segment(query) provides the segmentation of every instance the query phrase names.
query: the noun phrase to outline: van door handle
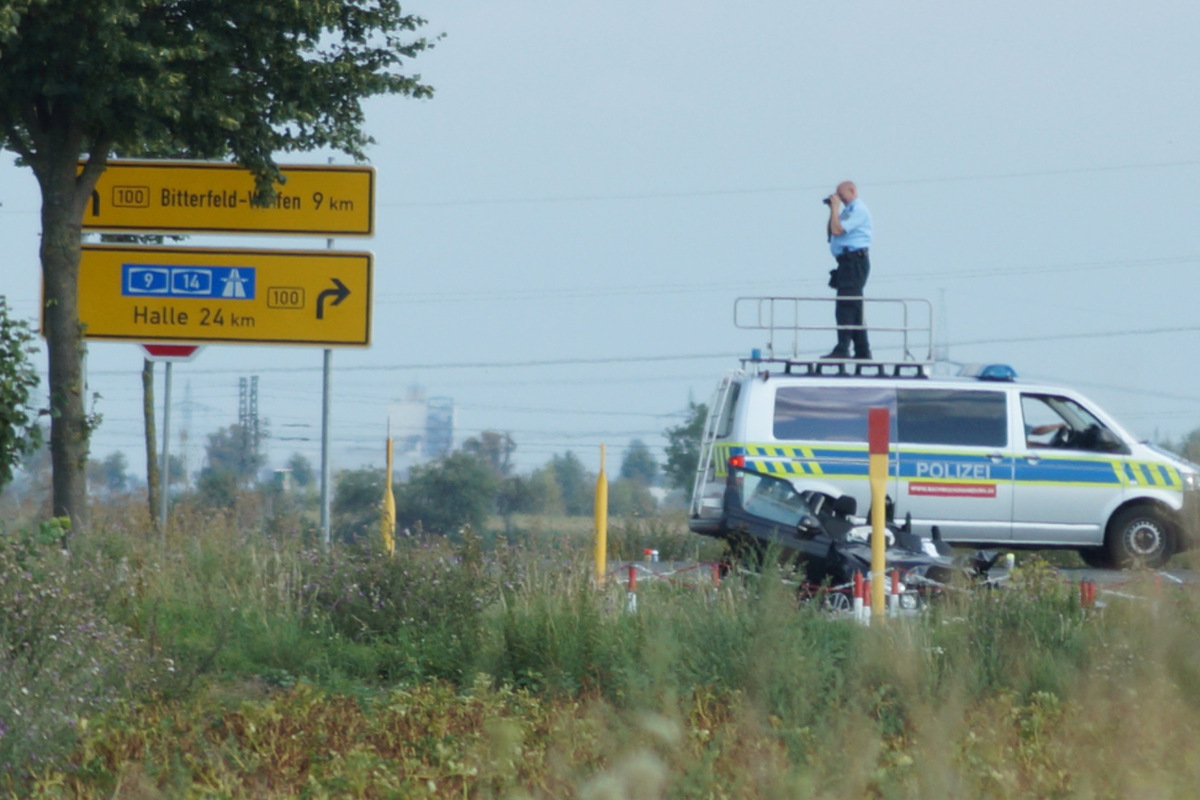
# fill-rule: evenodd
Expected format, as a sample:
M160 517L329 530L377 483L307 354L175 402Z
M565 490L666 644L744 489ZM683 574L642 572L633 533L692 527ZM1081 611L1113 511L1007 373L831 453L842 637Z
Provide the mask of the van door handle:
M991 453L987 456L991 462L997 464L1001 463L1004 459L1003 454L999 453Z
M1027 463L1035 465L1041 462L1041 455L1031 453L1025 456Z

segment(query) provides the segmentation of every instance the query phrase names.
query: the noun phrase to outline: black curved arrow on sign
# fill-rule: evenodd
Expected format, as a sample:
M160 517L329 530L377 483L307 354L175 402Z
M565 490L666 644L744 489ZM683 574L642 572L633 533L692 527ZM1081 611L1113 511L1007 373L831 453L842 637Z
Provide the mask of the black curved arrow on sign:
M324 315L324 305L327 298L332 297L332 306L337 306L350 295L350 291L338 278L331 278L335 288L325 290L319 293L317 297L316 310L316 319L321 320Z

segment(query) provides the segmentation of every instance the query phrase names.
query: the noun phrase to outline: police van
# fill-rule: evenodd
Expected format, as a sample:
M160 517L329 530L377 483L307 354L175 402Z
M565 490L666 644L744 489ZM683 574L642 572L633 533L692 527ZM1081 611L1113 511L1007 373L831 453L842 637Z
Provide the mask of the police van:
M1195 544L1200 528L1200 467L1133 437L1093 402L1067 387L1021 381L1007 365L990 365L953 378L934 375L931 306L924 300L866 300L870 303L898 305L895 324L869 325L874 341L891 334L901 357L876 361L828 360L774 355L781 333L791 335L795 352L810 331L834 331L830 326L801 324L802 309L825 298L739 298L734 308L737 328L771 331L766 354L756 350L721 381L709 407L690 509L690 528L697 533L726 538L723 510L728 465L788 478L798 490L855 497L859 509L869 509L867 421L869 409L883 407L890 413L888 492L898 517L910 516L916 532L930 536L935 525L951 544L1012 548L1074 548L1092 566L1162 565L1172 554Z

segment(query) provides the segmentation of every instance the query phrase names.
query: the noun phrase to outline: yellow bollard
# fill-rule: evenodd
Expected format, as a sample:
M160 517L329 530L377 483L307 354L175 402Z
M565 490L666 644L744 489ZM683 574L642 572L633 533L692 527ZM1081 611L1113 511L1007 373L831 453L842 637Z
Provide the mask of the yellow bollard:
M872 528L871 543L872 556L871 575L871 615L873 620L886 621L885 538L886 510L885 506L888 472L888 444L890 432L889 410L885 407L873 407L869 409L868 423L869 461L869 479L871 490L870 519Z
M394 556L395 546L396 511L392 482L393 474L393 441L390 435L390 419L388 425L388 433L385 446L386 452L386 464L383 506L381 517L381 534L383 550L390 556Z
M608 488L605 469L605 444L600 444L600 467L595 490L594 518L595 524L595 578L597 585L603 585L606 572L607 546Z

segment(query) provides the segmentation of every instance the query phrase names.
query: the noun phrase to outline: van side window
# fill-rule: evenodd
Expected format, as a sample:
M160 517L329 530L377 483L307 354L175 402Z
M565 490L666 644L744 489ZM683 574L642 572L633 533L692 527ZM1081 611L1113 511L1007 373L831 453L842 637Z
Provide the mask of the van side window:
M895 390L883 387L836 387L782 386L776 391L774 415L773 434L776 440L806 440L836 442L867 442L868 409L879 406L887 407L892 424L892 434L890 438L894 439L896 413Z
M1114 433L1087 409L1074 400L1063 396L1023 393L1020 397L1027 448L1048 448L1127 453L1129 448Z
M974 391L947 389L898 389L897 396L899 421L898 434L900 443L993 447L1004 447L1007 443L1006 393L998 391Z

